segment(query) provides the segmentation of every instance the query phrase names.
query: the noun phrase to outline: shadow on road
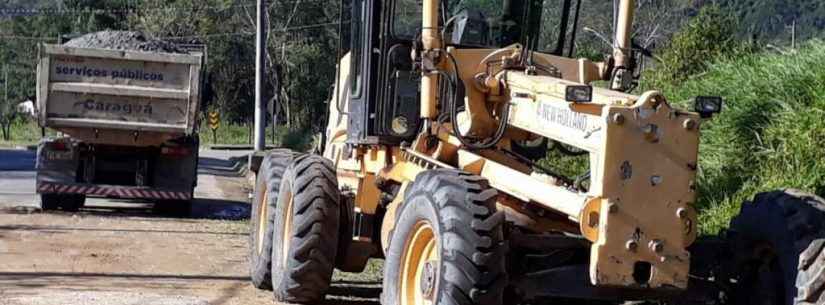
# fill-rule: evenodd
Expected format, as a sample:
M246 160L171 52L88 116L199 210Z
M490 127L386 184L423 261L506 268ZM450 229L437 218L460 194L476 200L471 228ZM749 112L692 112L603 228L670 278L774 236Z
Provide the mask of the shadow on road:
M44 212L32 207L22 207L0 209L0 212L7 214L30 214L34 212L46 213L58 215L70 215L93 216L107 218L117 218L130 217L151 218L159 220L168 219L176 221L198 220L202 219L221 220L241 220L248 219L251 213L249 203L230 200L197 198L192 201L191 212L185 215L173 215L161 213L153 209L153 202L110 199L114 204L89 203L78 212L50 211Z
M238 177L241 164L239 158L230 158L229 160L200 156L198 163L198 174L203 175L210 175L228 177Z
M123 273L93 273L71 272L0 272L0 281L18 281L42 278L60 277L83 278L91 277L96 278L119 278L142 279L169 279L192 280L209 280L232 281L247 281L250 279L245 276L226 276L204 275L185 275L163 274L145 274Z
M25 231L32 231L40 233L55 234L65 234L74 231L107 232L138 233L178 234L199 234L216 235L239 236L246 236L246 233L213 232L203 231L162 230L150 230L128 229L109 229L87 228L80 228L61 226L18 225L2 225L0 228L0 232L5 231L12 231L16 230ZM1 233L0 237L4 236Z
M327 298L323 304L334 305L342 304L343 305L378 305L381 291L381 284L349 284L337 281L333 282L328 292Z

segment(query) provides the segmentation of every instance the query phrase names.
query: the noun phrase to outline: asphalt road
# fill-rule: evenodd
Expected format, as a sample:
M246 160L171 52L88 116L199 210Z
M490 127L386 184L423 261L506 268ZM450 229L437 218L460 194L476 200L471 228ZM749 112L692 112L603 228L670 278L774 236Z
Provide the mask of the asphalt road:
M6 150L0 149L0 206L9 205L24 205L31 206L36 204L35 197L35 174L34 170L35 158L35 152L24 150Z

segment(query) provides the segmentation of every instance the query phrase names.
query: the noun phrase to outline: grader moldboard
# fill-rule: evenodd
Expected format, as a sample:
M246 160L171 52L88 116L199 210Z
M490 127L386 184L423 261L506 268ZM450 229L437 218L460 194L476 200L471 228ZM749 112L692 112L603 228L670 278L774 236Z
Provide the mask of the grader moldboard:
M763 193L745 205L724 235L697 239L696 178L700 125L721 109L720 98L697 97L694 112L673 108L662 94L653 90L637 96L626 93L634 87L640 64L630 39L634 0L618 0L614 51L601 62L572 58L581 0L506 0L493 6L466 0L352 0L348 26L340 27L343 42L324 141L317 155L276 149L265 156L257 172L251 232L251 278L256 287L273 289L276 300L308 304L324 299L334 268L350 272L362 272L369 258L385 258L381 302L385 305L455 305L530 304L577 300L605 304L636 300L674 304L825 304L825 203L821 198L792 190ZM534 162L545 155L548 145L558 151L558 158L585 158L590 169L578 177L564 177ZM595 81L605 81L610 89L591 86Z

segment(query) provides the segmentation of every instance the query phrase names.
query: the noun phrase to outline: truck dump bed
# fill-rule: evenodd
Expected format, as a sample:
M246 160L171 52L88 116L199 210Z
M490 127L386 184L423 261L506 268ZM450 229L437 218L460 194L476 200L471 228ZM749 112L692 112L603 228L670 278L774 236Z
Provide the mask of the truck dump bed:
M60 45L44 45L41 51L37 82L37 99L41 126L59 130L75 138L92 143L145 146L156 145L173 138L192 134L196 131L203 58L203 54L196 52L188 54L155 53L69 47Z

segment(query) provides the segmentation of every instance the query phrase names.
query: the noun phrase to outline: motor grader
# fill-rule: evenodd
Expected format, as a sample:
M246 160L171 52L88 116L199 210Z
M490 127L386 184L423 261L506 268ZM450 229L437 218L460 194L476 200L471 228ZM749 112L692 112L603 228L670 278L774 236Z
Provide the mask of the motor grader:
M721 98L697 97L692 110L675 108L660 91L630 94L639 75L640 59L631 42L634 0L617 0L613 50L602 62L573 58L582 0L353 0L342 6L342 45L323 143L316 153L299 153L282 149L268 152L257 171L250 234L251 278L255 287L272 289L278 301L310 304L324 299L334 270L362 272L370 258L384 258L382 305L443 304L532 304L575 300L607 304L635 300L683 304L825 304L825 204L821 198L793 190L764 193L744 205L728 231L718 236L697 238L697 180L700 128L722 107ZM564 176L537 159L549 158L552 165L571 157L587 164L587 169L575 177Z

